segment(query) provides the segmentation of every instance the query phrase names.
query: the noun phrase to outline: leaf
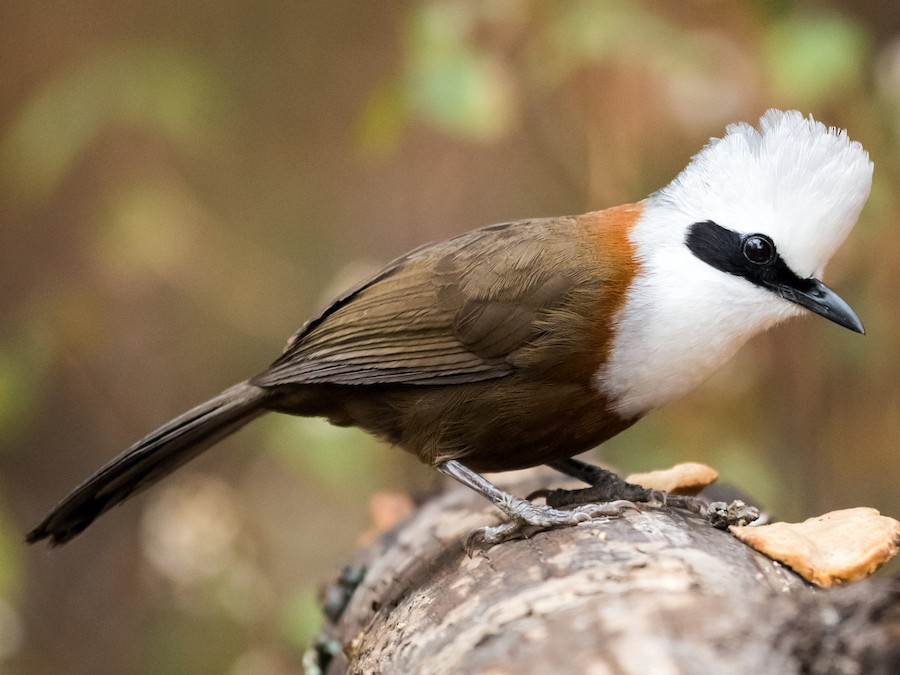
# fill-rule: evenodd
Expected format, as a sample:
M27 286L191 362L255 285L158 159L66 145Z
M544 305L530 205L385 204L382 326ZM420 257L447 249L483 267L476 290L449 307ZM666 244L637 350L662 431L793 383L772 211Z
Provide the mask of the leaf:
M188 53L166 48L109 46L62 71L42 84L18 111L0 145L0 179L8 183L22 201L31 202L45 198L55 190L81 154L111 125L128 125L148 129L179 145L193 145L206 136L223 107L223 85L211 67L203 60Z
M775 25L764 44L768 60L772 86L776 94L796 102L791 104L813 107L829 96L840 92L861 78L869 47L864 30L851 19L837 15L820 17L792 16Z
M513 126L516 108L511 77L498 57L475 43L470 34L482 9L476 4L460 2L438 2L425 5L415 15L410 29L407 70L404 89L409 109L443 130L481 140L497 138Z

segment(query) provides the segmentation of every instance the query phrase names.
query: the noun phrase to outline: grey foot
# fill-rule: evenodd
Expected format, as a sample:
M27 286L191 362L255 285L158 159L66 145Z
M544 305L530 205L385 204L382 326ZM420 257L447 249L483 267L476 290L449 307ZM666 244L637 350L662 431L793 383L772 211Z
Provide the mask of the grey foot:
M496 544L515 539L527 538L538 532L559 527L571 526L597 518L609 518L619 516L624 509L637 508L633 502L623 499L595 501L578 505L562 510L550 504L541 505L509 494L456 460L448 460L436 466L439 470L487 498L497 506L509 520L498 526L481 528L475 531L467 538L466 549L469 554L478 549L484 550Z
M660 490L651 490L626 481L610 471L576 459L566 459L552 462L548 465L565 474L590 484L588 488L569 490L563 489L540 491L529 496L544 496L548 504L557 508L563 508L580 504L601 503L622 499L636 503L647 504L654 503L673 508L683 509L695 513L705 515L706 503L703 499L687 496L670 494Z
M705 516L707 508L707 502L703 499L699 497L672 494L661 490L653 490L651 493L652 501L656 502L665 507L681 509L697 514Z
M720 501L711 503L708 508L707 518L710 524L714 527L725 530L732 525L736 525L740 526L747 525L757 520L760 516L760 512L758 508L754 506L745 504L742 500L734 500L730 504Z
M507 504L496 504L509 517L508 521L496 526L479 528L473 531L468 537L465 545L467 553L471 556L476 550L486 550L498 544L513 540L529 538L540 532L561 527L573 526L596 519L618 517L626 509L637 509L636 505L629 501L619 500L613 502L586 504L579 505L570 510L559 510L547 505L539 505L513 497Z

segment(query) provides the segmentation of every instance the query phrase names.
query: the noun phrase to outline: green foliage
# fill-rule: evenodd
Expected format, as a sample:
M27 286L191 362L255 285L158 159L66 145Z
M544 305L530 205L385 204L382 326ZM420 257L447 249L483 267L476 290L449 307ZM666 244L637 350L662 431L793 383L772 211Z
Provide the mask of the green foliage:
M278 415L267 426L269 435L268 444L278 456L284 459L289 466L295 466L300 474L309 482L323 484L339 494L346 492L348 484L353 486L352 494L364 495L382 483L384 464L382 460L381 445L370 436L357 429L337 427L320 418L295 418Z
M792 106L811 109L830 97L846 95L848 89L853 90L859 86L869 51L869 40L861 26L850 18L836 14L821 16L792 14L772 26L763 43L774 92L781 100L790 101Z
M0 343L0 447L9 447L30 421L50 367L53 354L53 346L55 342L48 333L46 325L39 321L30 321L22 323L15 335Z
M403 86L397 78L393 78L377 87L369 96L357 126L357 134L360 147L371 154L384 155L394 149L406 127L409 111Z
M303 653L309 646L321 627L323 619L319 606L319 600L316 593L310 587L297 592L283 602L281 618L281 631L284 638L296 649L297 653Z
M209 63L187 52L163 47L123 44L100 48L84 60L76 62L42 83L21 108L0 142L0 175L18 197L30 203L47 198L59 185L79 157L111 125L133 126L144 129L173 143L189 147L205 136L224 112L225 100L222 83Z
M551 84L556 84L577 69L608 60L628 60L640 65L668 70L681 67L695 50L691 40L685 40L685 31L640 4L626 0L604 0L597 2L578 0L574 2L561 3L551 15L543 35L544 39L533 43L530 56L532 67L540 74L549 75Z
M411 13L405 52L406 67L401 77L392 77L375 89L368 102L360 123L360 136L363 147L370 151L384 152L393 147L407 121L415 117L443 131L476 141L493 140L508 131L514 120L515 110L512 85L509 74L494 53L472 39L472 31L485 16L495 16L498 8L517 3L477 2L470 0L437 0L425 3Z
M663 84L662 94L674 98L696 89L720 90L720 100L734 88L728 81L730 74L717 51L722 45L705 34L691 31L641 4L624 0L574 0L552 4L522 0L483 2L479 0L425 0L411 12L400 76L392 75L374 89L363 112L359 127L361 144L366 150L383 153L392 149L413 119L454 136L481 143L492 142L513 132L520 125L525 106L536 97L552 97L581 71L608 63L627 63L658 76ZM521 48L505 49L496 45L510 39L507 35L523 35Z
M501 63L494 55L469 39L469 29L480 13L478 6L470 2L441 1L425 5L414 17L408 48L408 69L405 87L410 108L438 127L477 139L494 138L508 129L513 114L512 93Z

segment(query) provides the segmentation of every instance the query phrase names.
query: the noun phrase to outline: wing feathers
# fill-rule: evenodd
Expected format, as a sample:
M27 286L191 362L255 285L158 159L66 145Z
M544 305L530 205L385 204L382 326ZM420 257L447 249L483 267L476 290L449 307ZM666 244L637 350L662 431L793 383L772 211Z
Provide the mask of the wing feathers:
M360 384L432 384L470 382L503 377L522 365L514 358L516 351L535 342L548 328L540 319L550 311L564 308L572 288L586 277L573 232L574 218L519 222L478 230L437 245L426 246L388 265L372 278L341 297L318 318L308 323L295 337L283 355L268 370L253 379L254 384L265 386L309 383ZM551 267L545 264L548 255L566 267Z

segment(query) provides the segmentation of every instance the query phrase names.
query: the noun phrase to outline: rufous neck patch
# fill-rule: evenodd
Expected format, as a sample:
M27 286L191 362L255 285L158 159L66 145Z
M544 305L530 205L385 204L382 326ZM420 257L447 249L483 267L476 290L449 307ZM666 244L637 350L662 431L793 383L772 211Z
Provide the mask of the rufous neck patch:
M630 235L632 228L644 213L644 202L638 202L609 208L604 210L584 214L578 217L578 227L587 245L585 253L594 258L598 276L602 278L602 288L595 307L596 316L595 353L600 363L606 362L612 344L613 332L613 318L625 303L627 292L639 270L639 264Z

